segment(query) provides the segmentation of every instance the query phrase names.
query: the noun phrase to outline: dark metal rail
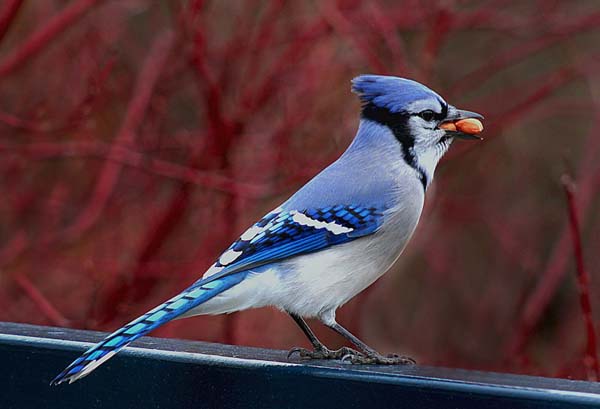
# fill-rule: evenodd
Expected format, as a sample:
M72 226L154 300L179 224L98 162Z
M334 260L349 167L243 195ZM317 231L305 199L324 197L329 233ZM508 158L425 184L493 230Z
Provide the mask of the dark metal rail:
M364 408L500 408L504 409L539 408L600 408L600 384L587 382L430 367L401 367L359 366L341 363L288 361L282 351L145 337L120 353L88 377L71 385L49 386L50 380L82 351L105 335L96 332L7 323L0 323L0 409L53 408L179 408Z

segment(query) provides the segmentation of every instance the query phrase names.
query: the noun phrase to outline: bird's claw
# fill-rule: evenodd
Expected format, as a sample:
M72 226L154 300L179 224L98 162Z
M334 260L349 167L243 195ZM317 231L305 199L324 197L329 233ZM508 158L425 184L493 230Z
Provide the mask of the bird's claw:
M327 348L318 348L314 350L309 350L304 348L296 347L289 350L287 357L289 358L296 353L302 358L307 359L323 360L330 359L340 360L344 362L350 361L351 363L354 357L360 356L365 357L362 353L351 348L343 347L337 350L331 350Z
M417 362L412 358L404 356L400 356L396 354L392 354L385 356L376 353L366 355L361 353L361 356L355 356L351 357L350 362L354 364L364 364L387 365L413 365Z
M392 354L386 356L376 353L365 354L348 347L343 347L337 350L331 350L327 348L318 348L314 350L304 349L306 348L294 347L288 353L288 358L297 353L302 358L307 359L324 360L331 359L340 360L345 363L360 364L389 365L412 365L417 364L415 360L409 357Z

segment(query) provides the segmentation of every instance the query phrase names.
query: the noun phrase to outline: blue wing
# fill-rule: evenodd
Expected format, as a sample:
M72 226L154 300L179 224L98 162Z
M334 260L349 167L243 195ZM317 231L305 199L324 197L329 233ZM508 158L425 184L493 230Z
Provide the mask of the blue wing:
M318 251L331 246L345 243L376 232L383 222L384 212L383 208L352 205L337 205L328 207L313 209L281 211L275 210L267 215L249 229L225 251L204 278L193 284L194 287L230 274L294 256Z

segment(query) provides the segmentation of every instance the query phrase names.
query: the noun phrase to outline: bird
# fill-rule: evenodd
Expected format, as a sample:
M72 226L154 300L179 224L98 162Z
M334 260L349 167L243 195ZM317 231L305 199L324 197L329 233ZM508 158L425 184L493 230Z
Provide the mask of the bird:
M433 179L437 164L455 139L480 139L478 130L455 126L464 120L481 124L483 116L478 113L459 109L447 103L437 92L414 80L392 76L365 74L353 78L351 90L361 101L360 118L355 137L342 155L308 182L287 200L246 230L219 257L198 280L178 294L114 332L85 352L51 381L52 385L71 383L87 375L133 341L173 319L205 314L220 314L267 306L274 307L290 315L310 341L313 349L293 348L289 352L306 359L336 359L358 364L413 364L414 360L406 356L380 354L336 322L336 310L381 277L400 256L416 228L424 205L425 194ZM306 322L305 318L315 318L348 340L352 346L331 350L319 340Z

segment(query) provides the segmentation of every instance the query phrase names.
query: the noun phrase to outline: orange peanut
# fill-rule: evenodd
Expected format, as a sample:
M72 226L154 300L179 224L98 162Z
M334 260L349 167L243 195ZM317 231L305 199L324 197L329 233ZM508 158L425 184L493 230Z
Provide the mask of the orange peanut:
M482 132L483 128L483 124L479 120L472 118L464 119L455 122L456 129L461 132L469 134L478 134Z

